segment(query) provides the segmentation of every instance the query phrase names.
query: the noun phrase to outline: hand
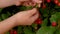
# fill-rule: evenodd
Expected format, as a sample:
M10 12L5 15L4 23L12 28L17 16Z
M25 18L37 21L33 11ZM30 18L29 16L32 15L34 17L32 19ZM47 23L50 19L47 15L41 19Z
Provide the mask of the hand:
M16 5L17 6L21 5L26 6L35 6L37 4L39 8L42 2L42 0L29 0L27 1L21 2L17 2Z
M38 13L37 9L35 8L31 10L23 11L18 13L13 16L12 15L12 20L13 18L16 22L14 23L17 25L31 25L33 22L34 24L34 22L38 17L39 16Z
M20 4L22 2L27 1L29 0L0 0L0 8L1 8L7 7L13 5ZM18 3L19 1L20 3Z
M40 7L40 5L42 2L42 0L0 0L0 8L3 8L9 6L14 5L18 6L23 4L24 6L24 4L28 5L29 2L29 5L36 5L36 2Z
M39 5L37 6L40 7L41 6L42 0L31 0L35 3Z

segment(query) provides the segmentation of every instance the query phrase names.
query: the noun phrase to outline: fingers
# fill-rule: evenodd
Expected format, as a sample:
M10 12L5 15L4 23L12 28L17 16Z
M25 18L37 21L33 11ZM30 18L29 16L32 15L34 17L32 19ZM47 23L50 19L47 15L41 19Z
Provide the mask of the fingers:
M37 3L39 8L40 6L40 5L42 2L42 0L32 0L30 3L30 0L19 0L21 1L16 1L16 6L22 5L25 6L35 6ZM23 2L23 3L22 4L22 2Z
M30 19L32 23L37 19L38 19L39 15L38 13L36 14L30 18Z
M42 3L42 0L32 0L33 2L38 3Z
M31 16L38 12L36 8L31 9L33 10L29 10L25 13L27 13L27 15Z
M38 3L38 7L41 7L41 4Z
M25 6L29 6L29 2L23 2L23 4L21 5Z
M17 1L16 1L15 5L17 6L21 5L21 2Z
M42 0L34 0L32 1L38 5L39 8L41 6Z
M41 4L42 2L42 0L36 2L39 3Z

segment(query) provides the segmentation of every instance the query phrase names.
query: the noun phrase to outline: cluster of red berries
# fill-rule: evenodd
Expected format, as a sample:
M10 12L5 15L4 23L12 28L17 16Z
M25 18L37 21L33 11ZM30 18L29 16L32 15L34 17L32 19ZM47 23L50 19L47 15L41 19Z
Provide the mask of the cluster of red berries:
M54 27L58 24L56 22L52 22L52 26Z
M42 19L38 18L35 23L38 24L42 24Z
M10 30L10 34L17 34L17 31L15 30Z
M42 24L42 18L41 20L40 18L36 20L36 24ZM60 2L58 0L54 0L53 2L59 6L60 6ZM51 24L54 28L57 24L56 22L52 22ZM43 9L47 7L46 6L44 3L44 0L43 1L43 6L42 7ZM46 0L47 3L50 3L51 1L52 0Z
M54 0L54 3L59 6L60 6L60 4L59 0Z
M56 5L60 6L60 4L59 0L55 0L53 1ZM47 0L48 3L52 2L50 1L52 0Z
M41 19L37 19L36 22L36 24L42 24L42 20ZM54 28L57 24L56 22L52 22L51 24Z
M58 6L60 6L60 4L59 0L54 0L53 2ZM43 9L46 8L46 5L45 5L43 0L43 6L42 7ZM47 3L49 3L53 0L46 0Z

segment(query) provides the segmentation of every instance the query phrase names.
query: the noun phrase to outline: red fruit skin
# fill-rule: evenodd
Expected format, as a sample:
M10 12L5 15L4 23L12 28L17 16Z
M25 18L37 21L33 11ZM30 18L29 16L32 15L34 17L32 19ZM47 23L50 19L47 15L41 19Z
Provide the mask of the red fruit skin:
M45 0L49 3L52 1L50 0Z
M52 26L55 27L57 25L56 22L52 22Z
M54 0L54 3L57 4L60 2L58 0Z
M42 9L45 9L46 7L45 3L44 5L43 3Z
M42 20L41 19L37 19L35 23L38 24L42 24Z
M11 29L10 34L13 34L13 30L12 31Z
M58 6L60 6L60 2L59 1Z
M14 30L14 34L17 34L17 32L18 31Z

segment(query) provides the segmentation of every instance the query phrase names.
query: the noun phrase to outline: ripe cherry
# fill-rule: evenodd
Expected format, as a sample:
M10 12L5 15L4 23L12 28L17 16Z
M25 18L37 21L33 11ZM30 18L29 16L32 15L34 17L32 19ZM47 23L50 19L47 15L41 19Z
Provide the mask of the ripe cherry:
M17 32L18 31L14 30L14 34L17 34Z
M59 1L58 6L60 6L60 2Z
M52 22L52 26L56 26L57 25L56 22Z
M13 34L13 30L10 30L10 34Z
M46 7L45 3L44 5L43 3L42 9L45 9Z
M38 24L42 24L42 19L40 19L38 18L35 23Z
M58 0L54 0L54 3L57 4L58 4L59 1Z
M52 1L50 0L45 0L49 3Z

